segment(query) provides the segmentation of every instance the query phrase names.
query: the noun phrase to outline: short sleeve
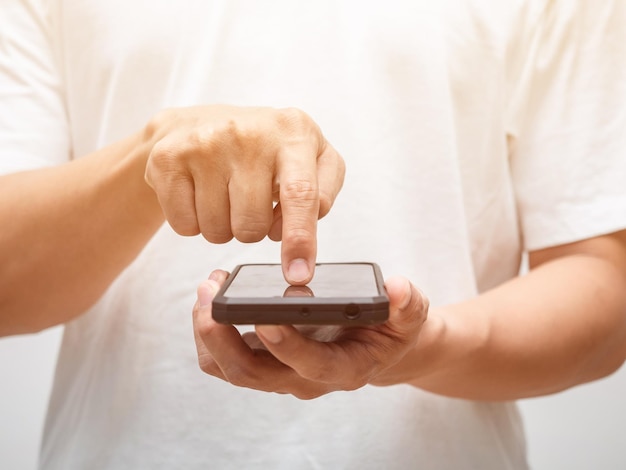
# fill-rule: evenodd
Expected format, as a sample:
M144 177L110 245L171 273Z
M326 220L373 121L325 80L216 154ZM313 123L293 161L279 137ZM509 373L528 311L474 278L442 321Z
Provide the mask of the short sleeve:
M525 50L523 64L511 79L518 82L513 87L508 126L511 145L511 167L525 249L533 250L576 241L626 228L626 1L591 0L569 1L544 1L541 11L527 25L527 48L516 47L515 51Z
M62 89L62 81L54 51L52 30L44 0L5 0L2 5L0 17L0 174L58 164L68 161L70 154L70 142Z

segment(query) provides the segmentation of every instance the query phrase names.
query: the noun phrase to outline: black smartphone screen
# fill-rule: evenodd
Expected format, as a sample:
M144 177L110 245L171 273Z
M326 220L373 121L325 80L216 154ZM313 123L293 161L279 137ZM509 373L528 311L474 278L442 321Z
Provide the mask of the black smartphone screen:
M278 323L301 324L370 324L384 322L388 316L388 301L383 285L383 280L379 267L374 263L319 263L316 268L313 280L307 286L291 286L285 281L279 264L251 264L237 266L213 301L213 316L217 322L233 324Z

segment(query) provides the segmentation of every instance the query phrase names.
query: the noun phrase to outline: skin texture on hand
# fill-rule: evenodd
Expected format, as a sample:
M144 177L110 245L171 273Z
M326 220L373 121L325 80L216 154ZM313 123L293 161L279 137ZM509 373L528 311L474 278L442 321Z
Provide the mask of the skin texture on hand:
M326 140L310 117L298 109L244 108L217 105L164 110L153 118L144 129L127 138L60 166L0 176L0 220L4 228L0 235L0 336L33 332L68 321L81 314L97 301L123 269L131 263L166 219L180 235L201 234L212 243L223 243L234 237L244 242L254 242L267 236L282 243L283 272L292 284L306 284L313 274L316 254L316 224L330 209L343 183L345 168L343 160Z
M228 274L223 271L215 271L198 289L199 298L194 308L194 331L200 366L203 371L239 386L280 393L287 393L303 399L311 399L333 391L344 390L353 390L382 379L386 370L398 362L409 350L413 349L428 313L428 300L404 278L392 278L387 281L386 287L390 300L390 319L382 325L360 327L322 326L296 327L288 325L265 325L256 327L256 332L240 335L236 327L215 323L211 316L211 301Z
M146 167L146 181L155 190L166 218L175 231L182 235L202 235L212 243L224 243L234 237L243 242L256 242L267 236L274 240L282 240L283 271L288 282L298 285L305 285L313 276L316 254L316 221L327 214L342 186L345 170L343 160L324 138L319 128L308 115L298 109L242 108L227 106L165 110L156 117L146 131L154 143Z
M217 324L211 319L211 300L228 274L216 270L198 289L198 300L193 310L194 330L200 368L205 372L235 385L266 391L291 394L307 399L338 390L352 390L368 384L382 386L405 383L442 395L475 400L500 401L549 394L608 375L620 367L626 358L626 230L531 253L529 273L458 304L428 309L426 298L404 278L393 278L385 282L391 305L389 321L382 325L364 328L268 326L256 326L256 333L239 334L234 327Z

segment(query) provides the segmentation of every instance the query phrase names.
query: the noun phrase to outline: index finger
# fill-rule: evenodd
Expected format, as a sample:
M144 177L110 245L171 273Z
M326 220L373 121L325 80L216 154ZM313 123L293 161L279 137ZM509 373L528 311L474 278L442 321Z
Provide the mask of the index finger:
M279 196L282 214L282 238L281 255L284 277L291 285L305 285L312 279L314 271L317 251L317 222L319 214L320 200L317 173L317 150L309 145L302 144L283 150L279 161L278 178L280 189Z

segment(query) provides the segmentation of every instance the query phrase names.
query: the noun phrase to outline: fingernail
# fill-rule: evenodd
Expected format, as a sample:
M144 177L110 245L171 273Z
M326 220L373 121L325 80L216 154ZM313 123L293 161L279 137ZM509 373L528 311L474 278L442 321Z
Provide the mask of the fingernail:
M269 342L273 344L276 344L282 341L283 337L282 330L281 332L280 327L273 325L257 325L256 328L258 334L259 332L261 336Z
M218 285L212 280L202 282L198 288L198 303L201 308L205 307L211 304L214 297L218 290Z
M288 280L292 282L303 282L308 280L310 272L307 262L303 259L298 258L294 260L289 263L287 273Z
M216 271L212 271L214 272L211 272L208 278L209 280L218 281L220 280L220 274Z
M402 310L406 309L409 305L412 299L412 290L410 282L407 280L405 280L405 289L403 298L400 306L398 307Z

